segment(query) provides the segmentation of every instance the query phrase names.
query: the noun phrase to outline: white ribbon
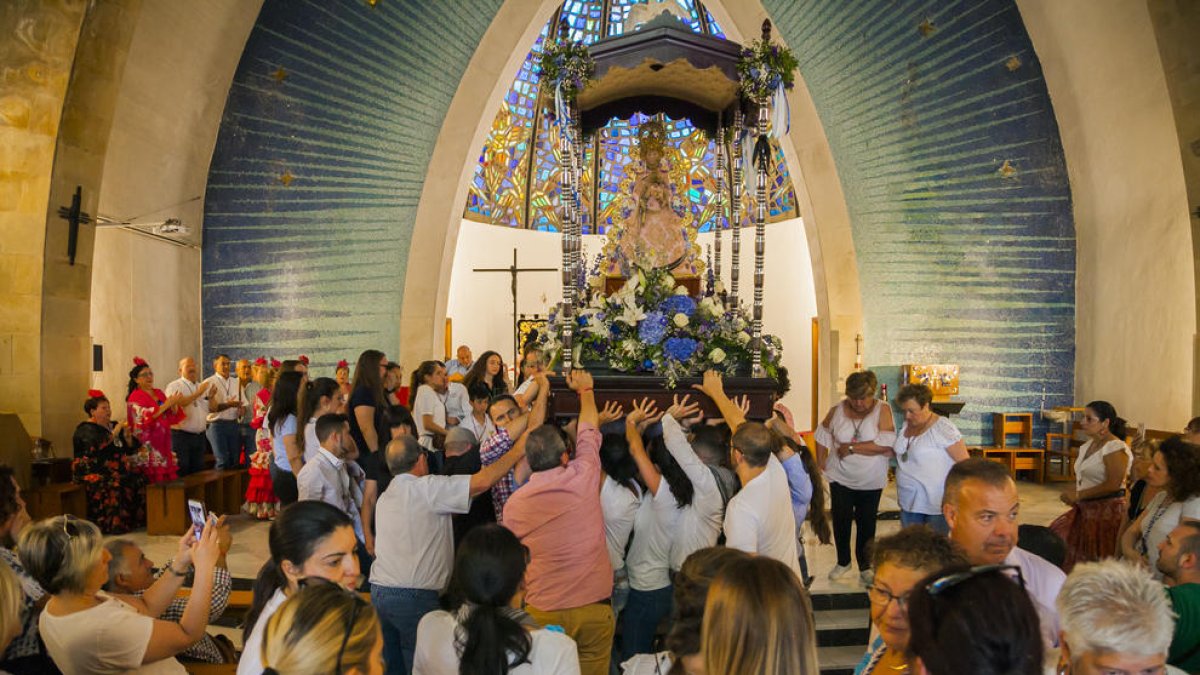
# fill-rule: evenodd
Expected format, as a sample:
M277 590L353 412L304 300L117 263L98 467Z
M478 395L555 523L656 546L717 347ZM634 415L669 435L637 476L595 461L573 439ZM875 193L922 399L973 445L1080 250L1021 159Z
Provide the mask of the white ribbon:
M756 187L756 171L753 161L753 153L755 142L755 138L745 127L739 130L742 155L742 178L744 190L743 195L754 195ZM740 210L741 204L735 206Z
M781 82L777 87L772 97L771 126L771 135L777 139L790 132L790 106L786 94L784 86Z
M558 124L560 125L564 125L567 119L566 114L566 106L563 99L562 90L562 83L561 80L557 83L555 90L555 112Z

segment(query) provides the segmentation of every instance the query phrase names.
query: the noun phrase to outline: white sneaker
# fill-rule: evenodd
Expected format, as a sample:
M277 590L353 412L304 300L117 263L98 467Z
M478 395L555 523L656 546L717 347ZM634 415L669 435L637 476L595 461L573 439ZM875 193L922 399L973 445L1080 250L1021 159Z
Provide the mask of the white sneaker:
M873 581L874 577L874 573L873 569L867 569L860 572L860 577L861 583L865 586L870 585Z
M835 567L829 572L828 577L829 580L835 580L851 572L852 568L848 565L835 565Z

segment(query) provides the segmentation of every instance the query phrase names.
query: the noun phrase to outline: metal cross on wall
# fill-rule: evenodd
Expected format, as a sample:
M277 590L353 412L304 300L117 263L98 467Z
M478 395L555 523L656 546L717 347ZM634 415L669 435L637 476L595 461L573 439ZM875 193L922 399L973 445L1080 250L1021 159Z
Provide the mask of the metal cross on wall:
M521 360L518 324L519 319L518 308L518 275L527 272L560 272L558 268L519 268L518 263L518 249L514 247L512 266L505 268L474 268L474 272L494 273L499 272L511 274L511 289L513 308L513 328L512 333L514 341L514 359L512 363L519 365Z
M70 207L63 206L58 209L59 217L67 220L69 226L68 237L68 252L69 264L74 266L77 249L79 224L87 224L91 222L91 216L81 210L81 185L75 188Z

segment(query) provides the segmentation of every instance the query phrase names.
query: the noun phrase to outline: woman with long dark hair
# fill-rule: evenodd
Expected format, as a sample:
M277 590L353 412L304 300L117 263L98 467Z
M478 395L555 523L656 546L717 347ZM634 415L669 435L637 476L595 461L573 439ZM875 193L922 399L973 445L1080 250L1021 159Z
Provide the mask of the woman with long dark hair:
M793 511L797 529L797 544L803 581L806 587L811 584L803 543L802 528L805 522L809 522L820 544L831 544L832 530L828 514L825 509L825 485L815 459L807 446L796 442L792 436L779 434L779 448L776 455L787 475Z
M300 501L282 510L270 527L269 538L270 559L262 566L254 585L253 600L244 622L244 648L238 668L238 675L259 675L263 672L262 651L263 634L268 620L286 599L298 590L302 579L318 577L352 591L357 587L360 572L355 550L357 543L352 521L344 512L326 503L317 501Z
M1146 478L1148 485L1161 489L1139 517L1126 529L1121 538L1122 557L1146 566L1154 573L1156 579L1161 579L1162 573L1157 568L1159 545L1182 520L1200 520L1200 446L1185 441L1178 435L1163 442L1154 454Z
M524 612L512 606L512 600L522 588L529 553L513 533L500 525L486 524L472 529L464 538L458 550L448 589L442 599L443 609L426 614L419 623L414 659L414 671L426 675L464 675L484 673L491 675L569 675L581 673L575 642L562 633L541 628Z
M614 615L619 616L627 601L630 588L626 566L626 553L642 497L643 490L638 480L638 468L629 453L629 444L624 434L604 433L600 448L600 457L604 478L601 485L600 500L604 522L606 542L614 577L612 603Z
M1127 505L1125 482L1133 463L1133 456L1125 441L1126 421L1118 416L1112 404L1106 401L1093 401L1085 407L1080 427L1089 438L1080 448L1074 464L1075 485L1064 490L1060 498L1071 509L1051 523L1050 528L1068 544L1063 569L1069 574L1076 563L1097 560L1115 555Z
M352 381L352 390L348 405L351 434L363 454L372 454L382 449L382 445L386 443L386 434L382 425L383 415L387 408L387 397L384 385L388 364L386 356L378 350L368 349L361 353L356 364Z
M620 660L624 661L636 654L651 652L656 627L670 613L672 596L671 575L671 555L673 543L683 511L691 507L695 493L693 483L664 445L661 436L650 439L648 448L641 438L646 426L659 418L652 401L643 398L626 417L626 435L630 452L646 487L635 520L633 538L626 561L629 576L630 590L628 602L620 618L622 629Z
M302 402L303 382L304 374L296 371L281 373L273 392L267 421L272 438L274 457L270 473L274 492L284 507L298 500L296 477L303 465L303 453L298 440L297 418Z
M475 362L462 382L468 391L475 382L482 382L489 388L493 397L511 393L511 387L508 380L507 373L503 359L497 351L486 351Z

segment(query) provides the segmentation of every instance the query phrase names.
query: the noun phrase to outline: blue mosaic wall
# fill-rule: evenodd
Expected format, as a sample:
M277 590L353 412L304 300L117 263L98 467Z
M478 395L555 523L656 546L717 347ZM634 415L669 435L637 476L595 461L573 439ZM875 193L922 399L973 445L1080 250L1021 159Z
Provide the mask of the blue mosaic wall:
M958 423L969 441L990 438L991 412L1033 409L1069 403L1073 400L1075 240L1068 180L1055 118L1039 64L1013 0L859 0L851 3L816 0L763 0L778 29L800 58L800 66L831 145L852 221L864 313L865 363L959 363L962 367L960 397L969 403Z
M202 287L204 345L205 353L308 355L323 369L373 346L395 356L399 345L399 318L409 244L428 163L446 111L468 62L502 0L457 0L446 2L382 0L372 7L364 0L267 0L249 39L232 86L211 165L205 210Z
M1074 237L1069 188L1054 116L1038 62L1013 0L846 0L763 0L779 31L796 52L834 154L852 218L865 317L866 363L953 362L963 365L962 398L970 403L959 423L971 441L985 436L991 411L1028 410L1072 401L1074 355ZM440 2L340 0L267 0L238 68L214 154L206 202L203 262L205 352L308 354L325 365L373 345L395 351L408 246L429 156L461 74L501 0Z

